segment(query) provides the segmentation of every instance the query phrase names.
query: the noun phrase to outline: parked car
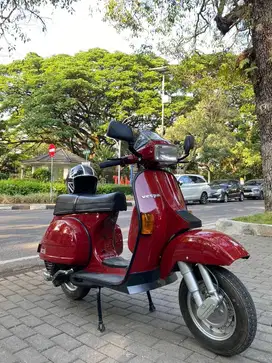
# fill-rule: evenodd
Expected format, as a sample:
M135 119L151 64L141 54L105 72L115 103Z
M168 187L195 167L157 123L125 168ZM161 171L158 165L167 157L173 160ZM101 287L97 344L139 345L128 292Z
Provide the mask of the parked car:
M216 180L210 183L211 191L211 193L209 197L209 201L214 201L227 202L232 199L237 199L235 200L243 201L244 199L244 193L243 188L240 183L239 181L230 179L226 179L228 180Z
M245 198L260 199L264 199L264 190L263 192L264 184L264 180L262 179L255 179L251 180L248 180L244 185L244 194Z
M180 175L175 175L176 178L180 184L181 190L183 194L184 198L186 202L192 202L197 201L201 204L205 204L208 202L208 198L210 193L210 187L209 185L203 176L194 174L178 174Z

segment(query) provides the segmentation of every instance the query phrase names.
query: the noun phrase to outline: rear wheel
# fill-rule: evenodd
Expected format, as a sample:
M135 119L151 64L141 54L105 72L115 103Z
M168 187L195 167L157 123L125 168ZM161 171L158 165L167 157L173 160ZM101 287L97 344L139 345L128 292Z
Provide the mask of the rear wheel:
M262 200L264 199L264 194L262 190L260 193L260 195L259 199Z
M208 196L206 192L203 192L201 195L200 200L200 204L207 204L208 200Z
M223 198L223 202L226 203L227 203L229 199L228 200L228 195L229 194L225 193Z
M240 202L244 201L244 195L241 191L239 198L239 201L242 201Z
M91 288L76 286L70 282L69 282L61 284L61 287L63 291L68 298L72 300L80 300L82 299L89 293L90 289Z
M202 320L197 317L197 307L191 293L188 290L184 280L181 281L179 292L179 302L182 315L189 329L199 341L208 349L217 354L225 356L232 356L241 353L250 346L256 334L257 324L256 312L254 304L250 295L245 287L237 277L229 271L220 267L212 268L212 273L214 276L215 286L219 295L221 295L222 300L214 312L206 319ZM203 281L199 277L199 288L203 299L208 297L209 294Z

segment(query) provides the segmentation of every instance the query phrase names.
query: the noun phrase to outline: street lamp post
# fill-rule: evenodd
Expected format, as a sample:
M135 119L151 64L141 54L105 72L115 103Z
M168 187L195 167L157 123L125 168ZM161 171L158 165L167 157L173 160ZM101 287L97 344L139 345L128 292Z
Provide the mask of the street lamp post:
M121 140L117 141L115 140L116 143L118 148L118 158L121 158ZM121 167L122 166L118 165L118 184L120 184L121 176ZM133 114L124 119L122 122L124 122L137 115L134 112Z
M171 103L170 98L166 98L168 99L166 101L165 94L165 74L168 70L168 67L166 66L161 66L163 67L150 68L150 70L159 71L157 72L162 73L162 85L161 94L162 110L161 121L162 133L161 131L163 137L164 134L164 104L167 103Z
M162 137L164 134L164 99L165 93L164 95L165 87L165 73L162 73L162 97L161 95L162 99L162 116L161 120L162 132Z
M118 185L120 185L121 175L121 167L122 166L118 165ZM121 158L121 140L119 140L118 143L118 158Z

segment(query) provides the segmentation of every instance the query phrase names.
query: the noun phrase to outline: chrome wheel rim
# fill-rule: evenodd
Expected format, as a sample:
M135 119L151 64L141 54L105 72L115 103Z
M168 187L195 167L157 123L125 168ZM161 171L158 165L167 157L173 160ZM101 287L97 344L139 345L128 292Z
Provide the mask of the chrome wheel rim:
M208 199L208 197L206 193L203 193L201 199L202 204L206 204Z
M199 330L207 337L213 340L218 341L224 341L230 338L234 333L237 325L236 316L235 310L231 301L229 297L219 287L219 294L222 298L221 302L213 313L206 319L202 320L198 318L197 313L197 306L194 301L192 294L188 291L187 300L187 304L189 313L194 323ZM203 282L200 282L199 285L201 295L203 299L208 297L206 288Z
M64 283L64 284L67 289L68 290L72 292L76 291L78 287L71 283L72 282L66 282L68 283Z
M225 202L228 202L228 198L227 194L225 194L224 199Z

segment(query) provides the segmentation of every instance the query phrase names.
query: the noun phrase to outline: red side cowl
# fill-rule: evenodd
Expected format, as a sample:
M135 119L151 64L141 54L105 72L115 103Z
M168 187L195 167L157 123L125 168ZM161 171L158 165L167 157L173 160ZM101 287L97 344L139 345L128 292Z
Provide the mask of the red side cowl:
M67 216L63 217L55 217L48 228L41 242L40 259L55 263L73 265L86 265L88 262L91 248L89 236L87 231L77 219Z
M249 257L249 253L245 250L241 244L229 236L220 232L205 230L191 230L174 238L167 246L163 253L160 266L161 274L161 278L166 278L170 273L177 262L180 261L191 263L198 263L206 265L230 265L238 259Z

